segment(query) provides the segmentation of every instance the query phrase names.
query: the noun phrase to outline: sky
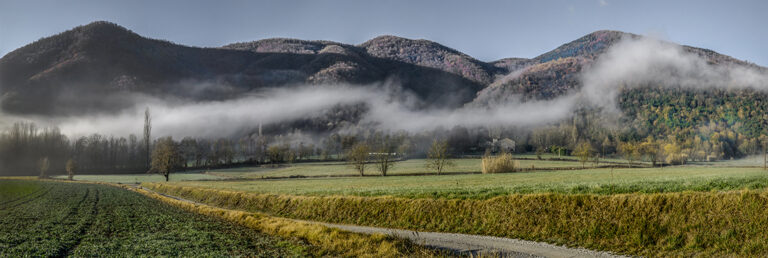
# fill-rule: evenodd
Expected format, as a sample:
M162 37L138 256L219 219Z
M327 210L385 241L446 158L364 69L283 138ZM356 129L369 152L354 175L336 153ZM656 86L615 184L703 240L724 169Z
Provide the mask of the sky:
M112 21L146 37L168 40L180 44L203 47L217 47L232 43L276 37L329 40L352 44L359 44L379 35L395 35L410 38L431 40L466 53L480 60L491 61L509 57L534 57L596 30L609 29L654 36L677 43L710 49L764 66L768 66L768 31L765 27L768 2L763 0L749 1L630 1L608 0L477 1L429 0L414 1L310 0L254 1L144 0L122 1L0 0L0 56L38 39L98 20Z

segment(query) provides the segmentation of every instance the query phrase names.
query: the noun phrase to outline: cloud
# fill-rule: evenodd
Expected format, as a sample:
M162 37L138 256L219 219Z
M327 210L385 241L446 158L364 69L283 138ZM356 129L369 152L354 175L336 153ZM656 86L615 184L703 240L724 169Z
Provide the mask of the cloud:
M568 116L576 96L568 96L555 100L562 104L552 105L553 101L511 102L491 108L469 107L454 109L414 109L413 99L402 95L406 93L391 90L387 87L351 85L325 85L323 86L307 86L267 90L253 95L231 100L219 101L179 103L146 96L137 97L138 104L133 108L117 115L101 115L60 118L46 123L58 125L66 135L81 136L96 133L122 135L139 134L143 125L143 112L145 107L149 107L152 115L154 135L159 136L171 135L178 138L187 136L206 137L236 136L251 132L261 124L266 125L287 122L298 119L316 117L328 110L339 105L345 105L349 108L354 108L353 104L363 104L368 107L359 124L383 130L403 130L415 132L440 128L451 128L458 125L472 127L507 125L538 125L562 119Z
M611 47L603 54L597 60L589 69L585 69L581 76L583 87L580 92L588 103L614 111L618 111L617 100L620 91L625 88L634 88L648 86L694 89L742 89L749 88L763 91L768 90L768 75L765 71L753 66L734 63L735 60L711 60L707 57L699 55L694 49L686 49L682 46L648 37L634 38L626 37ZM708 52L698 52L706 55ZM711 63L720 62L716 65Z
M598 3L600 6L607 6L609 3L605 0L599 0Z
M763 69L735 63L726 60L708 60L706 52L698 52L651 38L639 38L624 38L611 47L580 74L582 88L573 93L550 100L523 101L513 96L500 103L482 107L469 105L457 109L434 108L421 108L416 98L395 84L355 85L311 85L270 89L240 95L236 99L196 102L159 98L143 95L128 96L135 105L118 114L88 115L56 118L0 115L0 127L8 126L8 121L31 120L44 126L56 125L66 134L77 137L94 133L120 135L141 134L144 108L149 107L153 117L154 136L201 137L239 136L253 131L260 125L276 124L320 116L338 105L354 108L361 104L366 107L357 126L368 126L383 130L404 130L414 132L455 127L521 126L534 127L560 121L570 117L573 111L582 106L598 107L614 114L620 114L617 103L618 94L624 89L649 86L701 89L711 88L732 89L750 88L768 91L768 77ZM505 77L518 76L518 70ZM719 65L711 65L712 61L719 61Z

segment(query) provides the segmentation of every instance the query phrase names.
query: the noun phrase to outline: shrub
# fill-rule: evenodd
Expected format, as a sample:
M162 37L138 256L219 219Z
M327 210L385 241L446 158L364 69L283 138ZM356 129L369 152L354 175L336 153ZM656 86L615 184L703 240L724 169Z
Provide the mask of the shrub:
M519 165L519 162L513 159L512 155L508 153L504 153L497 156L486 156L482 158L482 173L485 174L501 173L510 172L514 172Z

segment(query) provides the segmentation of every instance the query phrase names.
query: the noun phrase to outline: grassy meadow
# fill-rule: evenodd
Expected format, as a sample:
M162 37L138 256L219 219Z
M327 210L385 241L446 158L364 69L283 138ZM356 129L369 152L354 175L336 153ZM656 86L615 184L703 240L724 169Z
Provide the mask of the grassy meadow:
M358 172L344 162L310 162L308 163L298 163L277 167L263 166L202 170L205 174L230 178L245 178L252 179L290 177L327 177L350 176L359 176ZM518 160L519 167L523 169L557 169L570 168L581 169L582 165L572 157L562 158L567 160L550 160L546 158L558 158L554 156L545 156L543 160L528 160L536 159L536 155L515 155L516 158L527 158ZM437 172L425 168L426 159L410 159L396 162L387 175L415 175L433 174ZM455 166L448 167L441 173L448 174L481 173L481 160L477 158L466 158L464 159L454 159ZM365 175L381 175L374 166L367 166ZM619 163L612 161L611 165L625 165L625 162ZM585 166L589 168L595 165L589 161ZM606 165L610 163L602 163L599 165Z
M660 168L635 168L564 170L526 172L495 174L470 174L431 176L394 176L282 179L234 181L195 181L173 182L173 185L201 187L257 193L322 196L335 195L378 196L390 196L414 198L461 198L482 199L511 194L546 193L585 193L604 194L627 193L647 193L750 189L757 189L768 186L768 172L758 168L735 168L688 166Z

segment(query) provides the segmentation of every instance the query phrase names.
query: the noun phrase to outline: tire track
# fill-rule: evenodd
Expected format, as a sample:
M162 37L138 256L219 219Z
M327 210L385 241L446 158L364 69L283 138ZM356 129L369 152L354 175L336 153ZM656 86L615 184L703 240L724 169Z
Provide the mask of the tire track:
M63 240L64 245L60 247L55 256L58 257L71 256L76 248L79 246L83 239L85 234L93 225L93 218L98 214L98 208L97 206L100 201L100 193L98 189L93 189L93 197L89 198L92 192L92 188L88 188L85 195L78 203L66 216L62 221L62 222L69 218L75 218L75 216L81 218L77 223L68 239ZM87 209L85 215L80 211ZM87 208L84 206L90 206Z
M98 214L98 206L100 202L100 191L97 189L95 189L95 200L91 206L91 209L88 217L82 220L85 220L82 226L78 230L76 234L77 237L73 245L66 249L66 256L72 256L75 250L79 247L87 232L91 231L94 225L94 221Z

